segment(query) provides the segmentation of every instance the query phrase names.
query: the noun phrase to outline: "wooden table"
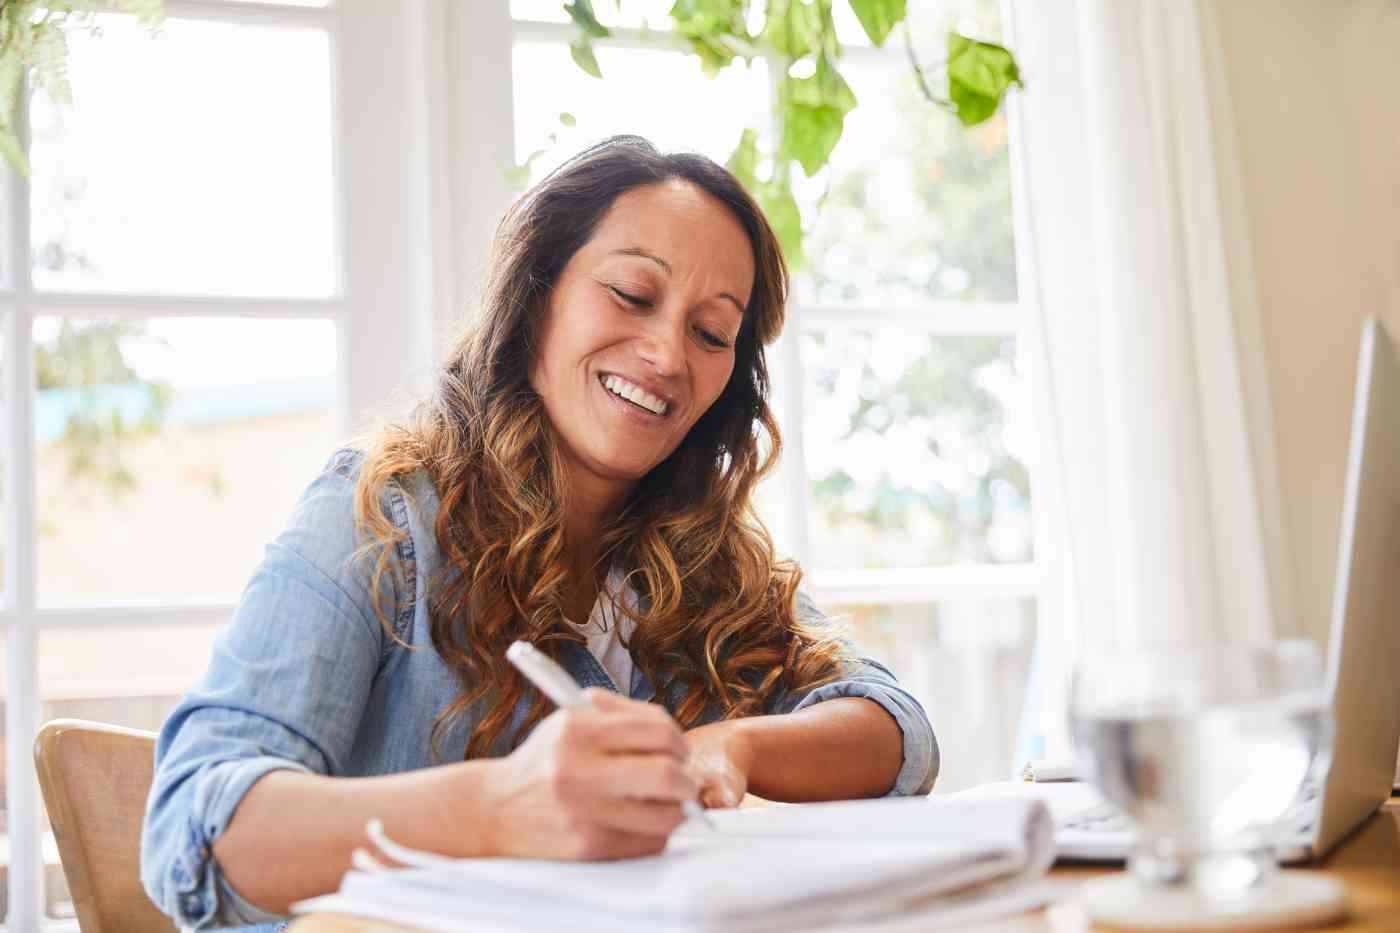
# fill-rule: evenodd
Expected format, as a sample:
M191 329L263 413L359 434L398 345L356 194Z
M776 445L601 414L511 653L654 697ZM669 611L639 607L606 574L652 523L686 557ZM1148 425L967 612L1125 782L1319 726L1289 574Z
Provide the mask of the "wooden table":
M1330 928L1355 933L1397 933L1400 929L1400 798L1391 798L1367 824L1318 868L1311 869L1341 880L1346 885L1353 915L1348 923ZM1092 929L1078 904L1069 899L1042 910L959 928L964 933L1073 933ZM406 927L331 914L317 914L298 919L290 928L293 933L404 933ZM1052 870L1052 878L1085 879L1113 870L1104 868L1064 867Z

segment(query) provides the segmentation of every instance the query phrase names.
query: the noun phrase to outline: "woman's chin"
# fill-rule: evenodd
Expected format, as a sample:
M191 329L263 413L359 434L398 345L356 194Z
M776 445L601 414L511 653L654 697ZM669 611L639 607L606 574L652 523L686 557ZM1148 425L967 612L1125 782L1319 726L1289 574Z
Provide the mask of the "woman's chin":
M625 453L614 451L595 451L591 452L586 461L589 465L589 471L599 477L615 482L633 484L640 480L665 458L662 457L637 456L635 452Z
M608 474L621 481L632 483L638 482L661 461L646 461L614 460L606 462Z

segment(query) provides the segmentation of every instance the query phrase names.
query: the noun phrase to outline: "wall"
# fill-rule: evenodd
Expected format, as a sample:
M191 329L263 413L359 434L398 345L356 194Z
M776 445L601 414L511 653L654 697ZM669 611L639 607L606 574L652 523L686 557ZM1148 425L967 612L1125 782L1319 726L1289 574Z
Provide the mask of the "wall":
M1400 3L1395 0L1218 0L1213 5L1234 126L1271 405L1286 529L1296 567L1295 598L1301 632L1326 644L1342 491L1360 328L1365 315L1377 313L1400 341Z

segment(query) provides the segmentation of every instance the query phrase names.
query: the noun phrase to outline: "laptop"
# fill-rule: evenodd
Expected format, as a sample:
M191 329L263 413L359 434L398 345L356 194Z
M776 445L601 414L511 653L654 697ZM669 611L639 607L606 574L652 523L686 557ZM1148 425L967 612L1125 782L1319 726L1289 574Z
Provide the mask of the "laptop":
M1384 327L1372 316L1363 326L1344 493L1326 680L1335 715L1334 759L1323 783L1305 789L1280 823L1276 841L1282 861L1296 863L1322 859L1363 824L1390 795L1395 782L1400 731L1400 361ZM1091 860L1126 859L1134 841L1129 822L1087 784L1040 785L1057 818L1056 841L1060 858Z

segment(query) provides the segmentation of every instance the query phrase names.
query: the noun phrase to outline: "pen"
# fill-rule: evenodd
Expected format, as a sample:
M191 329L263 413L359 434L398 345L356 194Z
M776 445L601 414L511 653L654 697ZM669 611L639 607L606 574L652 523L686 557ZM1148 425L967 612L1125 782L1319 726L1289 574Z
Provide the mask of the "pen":
M556 662L529 643L517 640L511 644L506 653L506 658L528 679L559 707L572 707L586 703L582 690L570 675ZM696 800L684 800L681 805L687 818L696 819L712 829L713 825Z

